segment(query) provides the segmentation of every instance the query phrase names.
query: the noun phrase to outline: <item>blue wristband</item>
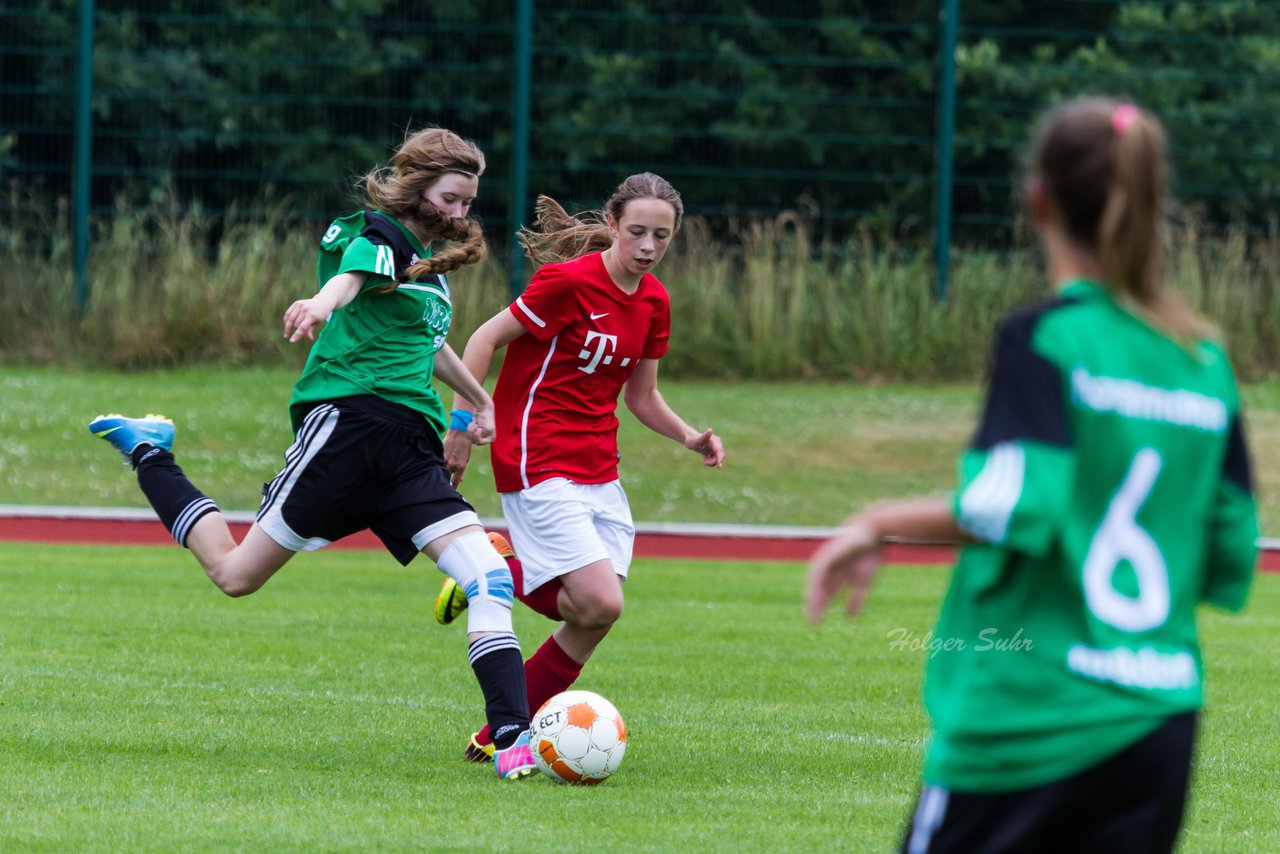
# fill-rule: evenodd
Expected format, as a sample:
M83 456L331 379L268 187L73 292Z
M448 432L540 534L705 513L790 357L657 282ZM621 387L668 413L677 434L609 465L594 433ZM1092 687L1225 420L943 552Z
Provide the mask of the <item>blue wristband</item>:
M469 411L457 409L453 409L450 413L450 422L449 429L457 431L466 431L474 419L474 414Z

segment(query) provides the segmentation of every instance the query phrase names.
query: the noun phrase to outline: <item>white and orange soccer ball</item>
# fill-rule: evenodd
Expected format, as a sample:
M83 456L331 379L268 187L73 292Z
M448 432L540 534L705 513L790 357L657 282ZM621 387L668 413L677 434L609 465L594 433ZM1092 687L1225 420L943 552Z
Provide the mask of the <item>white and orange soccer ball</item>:
M615 772L621 764L626 748L627 733L622 717L611 703L592 691L570 690L556 695L543 704L532 717L530 738L535 762L542 772L557 782L581 784L598 784Z

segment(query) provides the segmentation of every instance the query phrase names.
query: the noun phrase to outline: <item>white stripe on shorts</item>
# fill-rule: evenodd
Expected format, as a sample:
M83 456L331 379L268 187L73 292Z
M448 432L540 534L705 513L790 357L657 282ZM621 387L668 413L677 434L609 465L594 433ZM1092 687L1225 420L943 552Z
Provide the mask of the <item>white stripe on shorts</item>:
M336 415L338 410L331 404L323 404L316 407L306 416L293 444L285 452L285 465L270 484L257 516L260 521L269 507L275 505L280 488L296 479L297 470L315 454L314 450L308 454L308 450L318 431L325 427L326 421L331 414ZM332 425L329 425L325 438L332 432ZM314 446L316 450L324 444L322 439L319 444Z
M461 511L436 522L417 532L411 538L415 548L420 551L434 540L445 535L469 526L480 526L479 516L473 511Z
M286 453L286 465L272 482L257 516L258 526L281 546L292 551L313 551L328 545L330 541L321 537L306 538L293 531L283 519L282 508L306 466L318 454L337 426L339 411L332 405L326 404L317 407L307 416L294 443Z
M924 786L912 823L911 834L908 845L908 854L927 854L934 835L942 823L946 811L949 794L948 790L935 786Z

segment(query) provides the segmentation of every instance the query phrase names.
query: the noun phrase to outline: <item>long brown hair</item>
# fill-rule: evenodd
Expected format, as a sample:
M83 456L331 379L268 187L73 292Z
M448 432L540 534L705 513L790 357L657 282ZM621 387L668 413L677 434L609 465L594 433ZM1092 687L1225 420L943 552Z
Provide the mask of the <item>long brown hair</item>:
M1135 105L1111 98L1090 97L1070 101L1045 114L1035 130L1029 165L1030 174L1041 181L1047 196L1060 215L1068 236L1079 245L1098 254L1107 285L1123 304L1178 341L1185 343L1218 335L1214 326L1187 306L1179 296L1165 288L1161 271L1166 242L1167 162L1164 128L1155 116Z
M481 225L470 218L450 218L423 197L424 192L445 174L454 173L477 177L483 174L486 165L483 153L475 143L443 128L427 128L408 135L389 163L370 172L357 181L356 189L365 205L387 212L411 230L424 244L440 238L461 243L411 265L405 272L412 280L427 274L446 273L483 259L487 251ZM377 290L395 289L393 284Z
M669 203L675 211L675 230L679 229L683 215L683 203L680 195L670 183L656 174L646 172L630 176L622 182L605 204L603 210L571 215L557 202L545 195L538 195L535 207L535 228L520 228L518 235L527 257L537 265L561 262L606 249L613 243L608 220L620 221L628 203L634 199L653 198Z

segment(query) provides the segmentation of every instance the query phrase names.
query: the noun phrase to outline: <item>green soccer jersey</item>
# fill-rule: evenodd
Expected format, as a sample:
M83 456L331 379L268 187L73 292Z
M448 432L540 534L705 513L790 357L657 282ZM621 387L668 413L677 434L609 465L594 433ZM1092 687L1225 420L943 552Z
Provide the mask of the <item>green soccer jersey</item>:
M355 395L375 395L421 413L442 436L446 428L444 408L432 384L435 353L444 345L452 319L450 294L444 276L434 275L415 282L405 281L405 268L430 254L407 228L381 212L358 212L335 220L323 236L316 265L320 288L336 274L355 271L369 274L360 293L347 305L333 312L314 343L300 378L295 385L290 407L293 430L297 431L307 410L319 402ZM374 288L397 280L400 284L388 294L373 293Z
M954 509L958 523L978 541L960 554L933 638L923 693L935 730L926 761L925 781L956 791L990 792L1038 786L1088 768L1151 732L1171 715L1200 708L1203 675L1194 612L1202 600L1233 610L1242 607L1254 570L1257 523L1237 389L1225 352L1207 341L1188 351L1116 304L1104 288L1084 280L1068 283L1057 300L1013 314L1000 327L984 413L970 447L962 457Z

